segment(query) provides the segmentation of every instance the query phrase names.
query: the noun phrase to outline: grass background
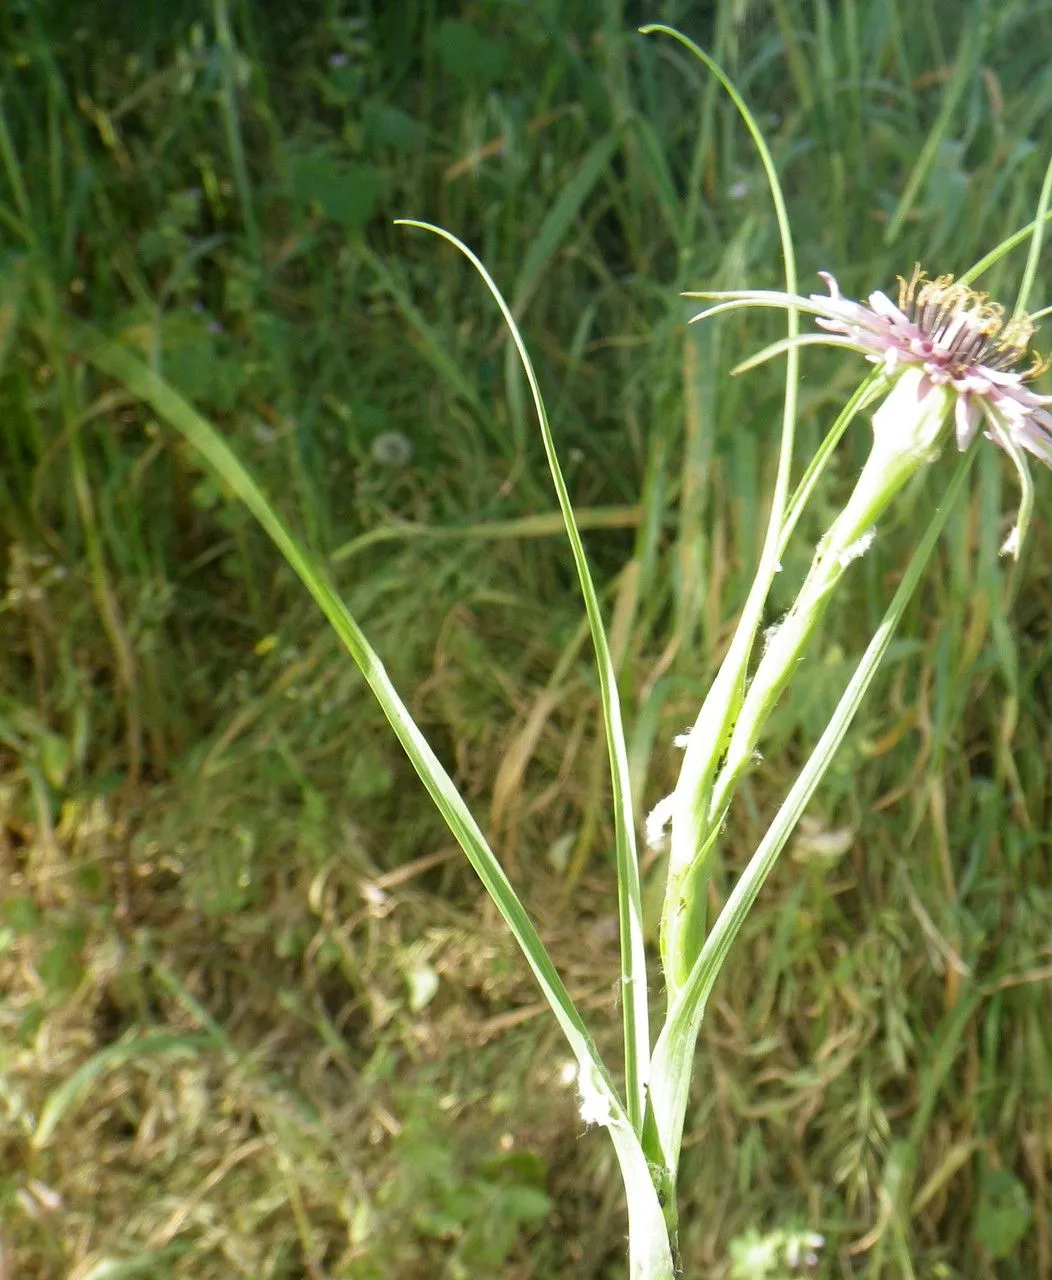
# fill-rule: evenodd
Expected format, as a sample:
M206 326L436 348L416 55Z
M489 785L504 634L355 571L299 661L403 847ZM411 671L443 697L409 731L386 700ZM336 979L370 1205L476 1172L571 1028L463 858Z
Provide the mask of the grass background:
M669 744L699 703L745 594L763 526L781 399L777 368L727 378L781 323L755 312L688 330L680 289L779 285L777 242L758 164L734 112L678 47L634 34L639 21L675 22L718 56L764 122L787 192L804 281L829 268L855 297L912 269L960 271L1030 217L1047 160L1052 8L1047 2L621 3L580 0L255 4L239 0L137 6L18 0L0 10L0 521L5 573L0 611L0 1270L22 1277L602 1277L622 1274L625 1230L617 1172L602 1133L582 1133L560 1043L524 970L351 665L251 519L140 406L67 355L66 321L82 316L143 353L224 432L334 576L425 730L478 812L604 1047L617 1052L616 911L602 728L581 611L520 376L491 304L456 254L390 222L401 214L440 221L473 244L508 293L533 351L611 625L640 807L665 793L678 763ZM1016 499L1003 459L988 449L884 673L714 998L700 1049L683 1166L683 1253L689 1276L774 1276L731 1262L750 1233L806 1225L826 1234L820 1277L1052 1277L1049 797L1049 498L1039 476L1038 517L1019 569L997 559ZM733 818L712 893L721 898L829 714L947 471L941 467L901 503L796 681ZM801 458L860 377L857 361L808 353L801 397ZM866 448L855 432L785 563L782 608ZM985 283L1011 306L1023 259L1017 251ZM663 865L650 857L643 874L656 908Z

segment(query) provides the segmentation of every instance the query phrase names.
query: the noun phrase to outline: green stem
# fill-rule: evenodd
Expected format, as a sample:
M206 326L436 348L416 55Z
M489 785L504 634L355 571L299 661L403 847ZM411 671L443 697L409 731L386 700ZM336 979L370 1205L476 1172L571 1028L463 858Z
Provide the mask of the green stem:
M764 726L792 676L850 563L866 551L874 525L908 481L937 455L953 394L926 382L918 368L903 372L874 418L874 445L848 502L819 543L809 572L787 618L769 635L766 648L727 736L723 762L707 799L698 854L676 886L677 898L666 901L663 923L664 958L670 990L677 990L686 980L704 941L705 919L704 870L736 788L753 759Z
M907 567L897 591L819 741L731 893L670 1008L655 1047L651 1071L651 1107L643 1137L658 1193L665 1200L674 1195L684 1121L695 1059L695 1047L707 1000L728 954L775 863L838 750L869 687L888 650L907 605L914 592L948 516L959 497L977 452L973 450L962 458L951 481Z
M884 469L874 449L847 504L821 540L802 588L784 621L769 633L766 648L750 685L728 745L725 760L715 783L708 819L709 831L719 822L736 785L751 762L763 728L786 687L850 564L864 553L872 538L873 527L909 476L898 477L895 486L874 490L873 477Z

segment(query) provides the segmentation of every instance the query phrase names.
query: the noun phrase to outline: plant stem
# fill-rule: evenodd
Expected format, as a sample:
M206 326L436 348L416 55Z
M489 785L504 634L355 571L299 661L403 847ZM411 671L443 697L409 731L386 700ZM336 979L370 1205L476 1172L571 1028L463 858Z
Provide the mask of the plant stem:
M799 595L783 622L768 635L766 648L730 729L722 766L715 779L701 831L698 853L679 887L678 901L666 902L664 925L665 961L671 989L678 989L686 979L705 939L704 869L727 812L736 787L751 762L765 724L786 687L848 566L867 550L875 523L910 479L937 456L952 400L950 393L927 382L919 369L902 373L874 417L874 439L871 452L848 502L820 541Z

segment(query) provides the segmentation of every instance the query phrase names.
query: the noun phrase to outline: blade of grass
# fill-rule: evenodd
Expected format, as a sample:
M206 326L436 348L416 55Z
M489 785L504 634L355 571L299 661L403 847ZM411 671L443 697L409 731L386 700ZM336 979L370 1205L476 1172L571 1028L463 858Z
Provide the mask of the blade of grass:
M1052 160L1050 160L1045 172L1034 222L1034 228L1027 260L1019 290L1015 310L1016 315L1026 311L1029 297L1039 268L1044 229L1044 221L1052 195Z
M401 313L417 333L426 359L455 393L461 396L478 418L485 418L485 411L475 386L464 374L457 364L448 354L438 332L424 318L412 302L405 288L380 258L367 250L363 250L383 285L396 303Z
M12 349L21 319L23 303L26 295L27 265L24 257L7 264L0 270L0 375L4 372L8 355Z
M677 579L672 642L683 656L690 654L696 641L703 616L703 602L707 588L707 512L719 391L716 375L720 353L719 327L703 331L689 326L684 334L682 359L684 399L682 461L677 558Z
M927 1049L920 1087L920 1101L912 1120L907 1139L893 1145L886 1163L883 1180L889 1200L886 1209L889 1223L896 1228L895 1235L902 1241L908 1228L921 1147L930 1125L936 1102L955 1061L960 1042L971 1019L979 1007L984 993L981 989L973 987L965 993L941 1024ZM881 1277L888 1234L885 1230L879 1237L868 1261L867 1275Z
M958 277L960 283L970 283L988 270L1009 252L1023 242L1052 219L1052 209L1035 218L1003 240L970 268Z
M32 1140L33 1147L39 1150L47 1146L61 1122L83 1099L92 1086L109 1071L149 1056L173 1054L180 1056L196 1055L198 1051L209 1046L211 1038L204 1035L191 1035L156 1032L125 1039L105 1048L88 1059L49 1096L42 1109Z
M786 0L772 0L771 6L774 12L785 55L787 65L795 87L797 96L805 111L810 111L813 105L814 97L812 85L813 77L801 49L801 45Z
M243 501L297 573L359 667L419 777L515 937L577 1061L582 1095L589 1107L587 1118L603 1123L610 1131L626 1186L630 1224L630 1266L637 1280L672 1280L673 1267L664 1218L640 1142L604 1064L577 1009L527 913L466 804L397 693L379 657L314 558L294 538L265 495L216 430L164 380L134 356L84 324L73 329L74 346L89 363L120 382L174 428L197 450L210 469Z
M20 227L12 219L9 225L31 245L36 244L31 232L34 219L33 211L18 159L16 150L1 99L0 100L0 163L7 178L18 214L21 221Z
M340 547L329 556L333 563L342 563L355 557L372 546L386 542L416 540L481 541L525 540L564 535L565 529L561 514L552 512L502 520L482 521L463 526L441 526L407 522L372 529ZM574 512L579 529L637 528L643 515L639 506L582 508Z
M683 217L680 211L682 204L670 169L665 151L653 125L644 116L631 116L629 121L639 147L643 168L649 179L660 211L667 224L674 243L682 248L685 241L682 225Z
M255 213L238 112L237 55L230 23L227 0L214 0L214 19L217 43L220 51L220 100L224 129L234 174L246 237L253 262L261 262L261 236Z
M78 1267L78 1280L124 1280L128 1277L146 1275L157 1280L162 1276L172 1273L166 1268L161 1270L164 1265L188 1253L193 1246L188 1242L182 1241L161 1249L148 1250L126 1259L103 1258L82 1272Z
M690 733L672 807L672 830L668 880L662 927L662 958L671 999L689 972L690 954L704 933L705 895L701 888L687 900L684 896L685 884L703 846L713 776L729 726L739 706L749 661L762 619L764 605L778 569L781 532L788 498L794 441L799 371L799 353L793 348L786 355L786 381L778 462L767 529L757 569L727 654ZM772 156L753 114L721 67L695 43L672 28L655 23L641 28L643 34L667 34L686 48L720 81L740 114L756 146L770 189L779 231L787 293L794 299L798 291L795 257L787 210ZM789 338L798 336L800 319L794 302L786 307Z
M532 237L513 289L511 310L516 318L521 318L546 269L554 257L583 205L602 175L607 171L618 146L618 135L611 131L594 144L575 168L573 176L562 188L559 195L545 217L536 235Z
M504 316L528 382L550 470L576 569L595 650L613 794L621 953L626 1084L628 1111L635 1133L641 1133L646 1100L646 1080L650 1055L648 998L641 895L629 767L616 676L599 603L557 453L536 374L510 307L483 264L466 245L441 228L407 219L404 223L439 235L465 255L482 278Z
M973 73L982 48L982 35L985 4L978 2L972 5L972 14L962 22L962 33L955 60L955 69L945 88L940 109L908 178L900 200L888 223L884 239L887 245L894 243L902 229L924 182L933 167L940 146L948 131L962 94Z

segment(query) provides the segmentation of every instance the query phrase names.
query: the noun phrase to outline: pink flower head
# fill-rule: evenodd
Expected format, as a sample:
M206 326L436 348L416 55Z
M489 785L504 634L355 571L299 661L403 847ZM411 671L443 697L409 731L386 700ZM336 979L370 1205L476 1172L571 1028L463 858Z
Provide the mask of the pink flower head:
M947 275L929 278L917 267L908 281L901 279L897 306L884 292L873 292L864 303L844 298L832 274L821 272L830 294L803 297L775 291L751 290L691 293L716 302L695 320L738 307L792 306L814 315L822 333L798 334L779 341L740 367L745 368L793 347L821 344L856 350L882 369L889 394L875 420L902 419L895 437L904 443L911 441L917 424L935 438L921 443L934 452L941 424L952 410L958 449L968 449L980 427L1012 460L1023 492L1017 521L1003 549L1017 557L1033 506L1033 487L1025 454L1029 453L1052 468L1052 396L1037 395L1027 384L1048 368L1048 362L1027 356L1035 325L1022 311L1007 318L1003 308L981 293Z
M839 336L875 363L881 363L890 377L903 365L920 366L932 386L950 386L957 396L954 411L957 445L962 451L971 444L982 421L986 421L989 437L1004 448L1009 439L1052 467L1052 416L1046 408L1052 397L1037 395L1025 385L1047 368L1047 363L1035 358L1022 369L1035 328L1027 315L1021 313L1006 320L1002 307L948 275L930 279L917 267L908 281L901 279L897 307L882 291L871 294L866 305L844 299L832 274L820 273L830 292L829 299L815 294L808 300L820 327Z

